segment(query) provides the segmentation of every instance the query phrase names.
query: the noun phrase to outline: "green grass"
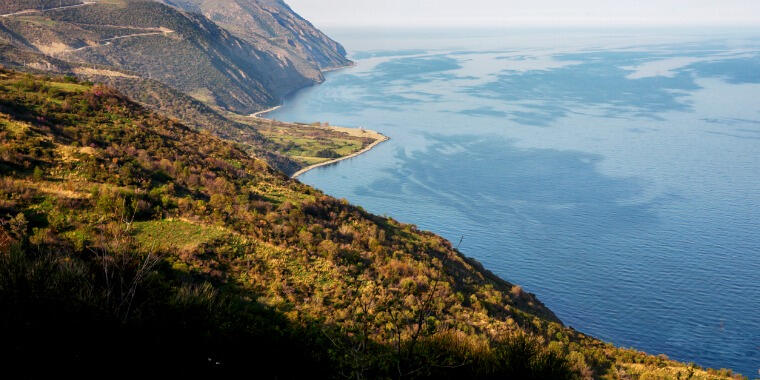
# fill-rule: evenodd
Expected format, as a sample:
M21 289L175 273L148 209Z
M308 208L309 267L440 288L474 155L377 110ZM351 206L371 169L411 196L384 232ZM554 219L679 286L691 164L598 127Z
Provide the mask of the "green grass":
M290 148L281 152L284 154L303 164L310 165L331 160L331 158L318 157L318 152L325 149L329 149L341 156L346 156L354 153L360 150L365 146L364 142L357 138L344 138L332 136L321 137L301 136L298 132L290 130L284 134L280 132L273 132L266 130L261 130L262 134L279 145Z
M35 14L27 16L16 16L17 19L27 22L31 24L35 24L41 26L55 27L58 23L55 21Z
M46 83L51 87L58 89L65 92L72 93L81 93L89 90L90 87L88 86L76 83L51 82Z
M6 130L12 133L17 136L22 134L29 129L28 125L23 123L11 120L0 119L0 130Z
M333 159L325 158L314 157L304 156L292 156L293 159L297 161L306 165L307 166L317 164L328 161Z
M150 250L171 250L178 249L182 251L192 251L201 245L229 235L228 231L221 227L205 226L191 223L186 221L173 219L165 219L156 221L138 222L134 223L133 227L135 232L135 236L140 246Z

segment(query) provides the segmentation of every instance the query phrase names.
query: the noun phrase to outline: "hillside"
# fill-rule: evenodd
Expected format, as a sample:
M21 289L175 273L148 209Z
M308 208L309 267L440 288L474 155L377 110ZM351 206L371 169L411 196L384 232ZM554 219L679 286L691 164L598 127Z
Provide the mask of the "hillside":
M187 1L162 3L148 0L98 0L93 2L40 0L7 0L0 13L0 40L67 61L103 65L137 73L143 77L160 81L209 105L239 113L246 114L278 104L283 96L301 88L324 81L320 69L349 65L344 49L295 13L285 3L261 0L197 2Z
M22 13L0 18L0 62L10 67L27 71L74 75L82 79L111 85L135 100L198 130L207 130L218 136L244 144L249 152L266 159L269 164L288 174L335 155L349 155L362 149L372 142L343 133L305 126L279 123L275 134L262 135L261 131L274 130L260 119L242 118L234 113L247 113L276 104L283 95L295 89L323 80L316 65L267 42L258 50L200 15L182 12L172 7L150 1L102 1L98 3L83 3L79 6L56 9L56 4L19 0L13 0L5 6L12 10L22 9ZM301 28L299 34L309 33L330 40L318 31ZM31 9L49 9L44 12L26 12ZM311 46L309 51L318 51L322 48Z
M391 219L378 217L280 174L232 143L192 129L147 110L107 87L78 82L69 77L44 78L0 69L0 325L4 339L2 359L6 368L23 367L31 377L46 364L64 370L87 370L129 364L130 368L162 367L181 370L252 371L264 378L326 377L373 378L589 378L632 379L671 378L714 379L727 378L728 372L707 370L636 352L617 348L567 328L532 295L484 270L478 263L461 255L444 239Z
M82 1L78 0L5 0L0 5L0 14L4 14L27 11L28 10L43 10L58 7L82 4Z
M287 4L280 0L163 0L164 2L189 11L202 14L239 37L256 46L272 45L280 48L284 54L302 59L308 65L314 66L319 69L330 69L351 64L345 57L347 52L340 44L331 39L293 11Z
M321 74L317 72L308 77L301 74L291 62L274 52L261 50L232 35L201 15L181 12L174 8L152 1L129 0L116 2L104 2L0 19L9 32L5 39L19 41L28 47L62 60L108 66L137 73L143 77L160 81L207 104L244 114L277 104L284 95L322 80Z

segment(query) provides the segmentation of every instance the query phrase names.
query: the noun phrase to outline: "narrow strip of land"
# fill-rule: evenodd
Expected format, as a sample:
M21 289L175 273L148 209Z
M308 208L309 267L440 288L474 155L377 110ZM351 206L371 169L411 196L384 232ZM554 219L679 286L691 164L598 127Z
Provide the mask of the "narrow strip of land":
M249 116L253 118L264 119L260 116L271 112L272 112L280 108L282 106L277 106L257 112L250 115Z
M390 138L375 131L361 129L362 131L376 139L375 141L361 150L352 154L328 161L308 166L298 171L291 176L291 178L297 178L307 172L316 168L334 164L341 161L356 157L369 151L378 145L390 139ZM343 131L346 129L357 129L355 128L331 127Z
M354 128L326 125L315 125L313 124L306 127L313 129L322 129L340 133L352 137L364 140L368 139L372 140L372 143L353 153L334 159L310 165L299 170L290 177L296 178L311 170L320 167L334 164L338 162L358 156L369 151L378 145L390 139L390 138L378 132L361 128ZM247 117L264 120L276 121L262 117L262 115L274 111L282 106L277 106L251 114ZM277 121L276 123L295 129L302 128L307 125L296 123L292 123Z

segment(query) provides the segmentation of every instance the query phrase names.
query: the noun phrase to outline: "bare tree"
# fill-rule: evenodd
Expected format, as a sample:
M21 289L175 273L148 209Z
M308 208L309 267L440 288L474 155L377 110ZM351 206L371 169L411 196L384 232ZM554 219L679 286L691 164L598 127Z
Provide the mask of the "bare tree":
M105 286L105 295L107 304L111 305L113 311L123 323L129 318L135 297L139 288L144 282L147 276L160 261L160 257L156 253L155 244L143 257L136 252L132 234L132 227L136 212L134 208L130 211L126 206L126 200L122 199L123 205L121 214L117 222L109 224L101 224L101 233L96 246L89 248L92 253L96 255L101 265Z

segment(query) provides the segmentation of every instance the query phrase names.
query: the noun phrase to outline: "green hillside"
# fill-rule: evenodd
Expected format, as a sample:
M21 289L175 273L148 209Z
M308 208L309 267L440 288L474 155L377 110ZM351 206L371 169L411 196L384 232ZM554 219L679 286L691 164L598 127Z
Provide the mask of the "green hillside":
M195 129L208 131L218 136L243 144L249 152L266 160L272 166L288 174L292 174L319 159L307 155L326 150L332 150L346 155L356 152L371 143L345 133L335 132L327 133L323 130L302 125L297 128L289 124L287 128L278 128L276 135L263 136L262 132L271 131L270 123L259 119L244 117L223 110L184 93L158 80L144 77L141 73L104 64L97 64L98 59L86 60L72 59L61 54L46 55L28 42L35 38L24 38L12 30L19 30L31 33L23 18L19 21L20 16L15 16L4 21L9 28L4 33L0 23L0 62L20 70L73 75L89 81L109 84L131 98ZM68 43L74 44L75 34L65 32L53 33L59 27L45 24L36 32L40 34L54 33L57 37L66 36ZM170 70L183 62L176 62L161 69ZM116 49L111 56L119 57L121 53ZM135 54L134 50L127 50L123 54ZM191 48L185 54L195 54ZM141 18L138 11L135 19ZM299 147L310 146L305 150ZM293 147L292 142L298 143Z
M37 2L30 0L13 0L5 5L4 17L0 17L0 64L28 72L75 76L83 80L108 84L134 100L197 130L206 130L217 136L243 144L246 150L287 174L292 174L309 165L337 156L346 156L361 150L373 141L339 131L278 123L274 133L271 125L259 119L242 116L278 103L283 96L297 89L323 80L320 67L331 67L348 64L343 48L283 5L247 1L244 14L263 23L271 23L275 14L282 23L278 28L267 28L269 37L255 33L247 35L229 32L189 7L188 13L155 1L137 0L101 0L97 2ZM271 35L274 31L299 42L295 46Z
M45 367L84 372L107 368L164 368L179 371L240 371L263 378L490 378L723 379L729 372L706 370L638 352L616 348L563 326L534 296L484 270L478 263L463 256L442 238L390 219L374 216L281 174L233 143L194 130L143 108L107 87L78 82L69 77L48 78L0 70L0 334L4 339L2 360L6 369L23 368L30 377Z

